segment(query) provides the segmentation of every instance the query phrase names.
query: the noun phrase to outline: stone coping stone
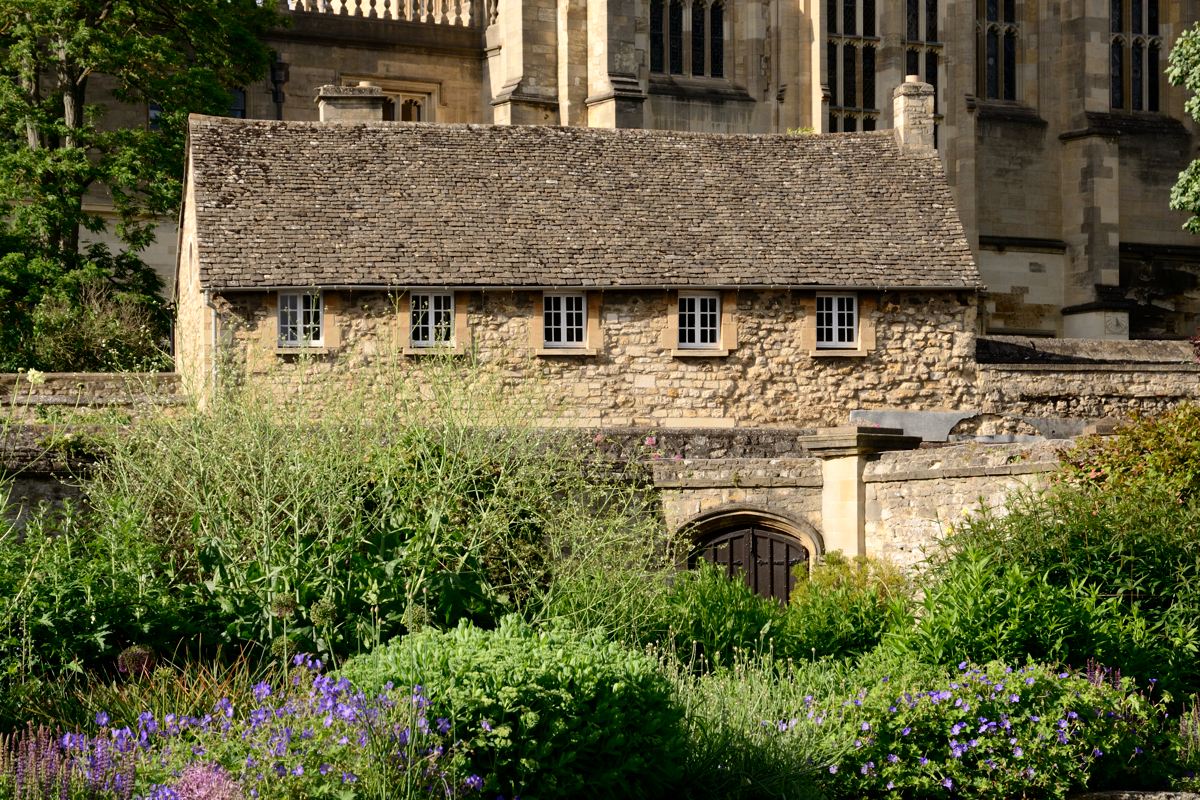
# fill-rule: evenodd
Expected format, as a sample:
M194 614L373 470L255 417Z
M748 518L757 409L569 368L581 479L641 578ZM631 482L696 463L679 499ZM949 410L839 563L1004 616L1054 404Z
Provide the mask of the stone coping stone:
M976 357L979 364L1094 364L1131 365L1158 364L1197 368L1195 351L1189 341L1173 341L1062 339L994 335L977 338L976 343Z

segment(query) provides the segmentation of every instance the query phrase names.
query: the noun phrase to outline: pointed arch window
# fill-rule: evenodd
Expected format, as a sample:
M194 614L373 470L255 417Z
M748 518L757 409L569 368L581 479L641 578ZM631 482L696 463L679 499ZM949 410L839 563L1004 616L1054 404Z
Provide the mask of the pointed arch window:
M876 96L876 56L880 41L877 35L876 0L826 0L826 60L827 80L830 92L828 130L832 132L841 131L874 130L879 116L878 100Z
M658 74L725 77L724 67L725 5L723 0L650 0L650 72Z
M1160 108L1161 82L1163 78L1161 66L1163 46L1159 20L1159 0L1110 0L1110 105L1115 110L1159 112Z
M1017 15L1017 0L977 0L976 16L977 50L977 93L981 98L1014 101L1019 99L1017 80L1017 63L1019 48L1020 28Z

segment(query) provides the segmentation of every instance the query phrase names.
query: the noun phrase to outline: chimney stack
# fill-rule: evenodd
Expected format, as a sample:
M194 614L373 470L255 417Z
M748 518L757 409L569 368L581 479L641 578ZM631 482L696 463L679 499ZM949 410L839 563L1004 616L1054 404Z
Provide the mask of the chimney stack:
M317 98L320 122L362 122L383 121L385 98L380 87L374 85L367 81L362 81L356 86L325 85L318 88Z
M919 76L908 75L904 83L895 89L893 95L894 129L900 146L905 150L924 151L934 149L934 104L935 90L933 86L920 80Z

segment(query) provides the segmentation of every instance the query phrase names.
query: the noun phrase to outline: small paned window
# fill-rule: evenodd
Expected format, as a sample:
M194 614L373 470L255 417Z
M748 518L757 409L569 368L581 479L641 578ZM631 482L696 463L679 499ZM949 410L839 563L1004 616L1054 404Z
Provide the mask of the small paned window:
M939 97L940 71L943 58L944 46L939 37L938 17L939 13L938 0L906 0L905 57L905 75L916 75L934 88L934 112L935 118L934 135L935 147L938 140L941 116Z
M1020 28L1017 20L1015 0L977 0L976 17L977 49L977 91L982 98L1014 101L1018 100L1017 73L1018 43Z
M816 344L818 348L845 349L857 348L858 343L858 316L857 297L853 295L817 295L816 300Z
M860 128L874 131L879 114L876 92L876 54L881 41L876 35L876 3L872 0L829 0L827 4L826 37L826 60L827 80L830 91L829 131L853 132Z
M683 348L717 348L719 340L720 297L716 294L680 294L678 300L678 347Z
M453 344L454 318L454 299L452 293L413 293L411 299L411 335L410 339L412 347L423 347L444 346Z
M1110 0L1110 105L1115 110L1160 112L1162 74L1160 65L1163 42L1160 32L1158 0Z
M710 76L717 78L724 77L724 4L720 2L713 2L710 8Z
M587 325L586 296L582 294L546 294L543 299L543 333L544 345L549 348L561 347L565 348L584 347Z
M322 295L318 292L281 292L278 298L278 346L283 347L320 347L323 342L322 322L323 312Z
M705 70L706 47L705 24L706 9L702 0L695 0L692 4L691 24L692 28L691 42L692 52L692 66L691 71L693 75L705 75Z

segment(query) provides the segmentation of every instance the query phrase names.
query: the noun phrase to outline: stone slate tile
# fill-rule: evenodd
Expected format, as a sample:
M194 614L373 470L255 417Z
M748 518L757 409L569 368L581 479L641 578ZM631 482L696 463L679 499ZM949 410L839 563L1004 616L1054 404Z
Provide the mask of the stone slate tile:
M981 282L937 154L903 152L890 131L806 136L709 134L532 126L283 122L194 116L190 122L190 163L193 175L202 286L213 289L319 286L608 287L681 287L978 288Z

